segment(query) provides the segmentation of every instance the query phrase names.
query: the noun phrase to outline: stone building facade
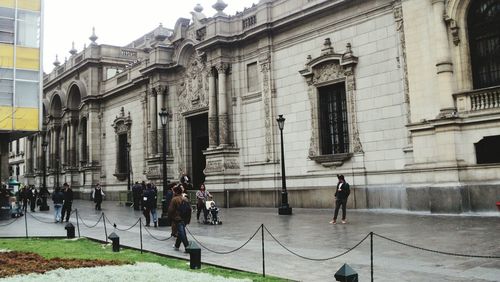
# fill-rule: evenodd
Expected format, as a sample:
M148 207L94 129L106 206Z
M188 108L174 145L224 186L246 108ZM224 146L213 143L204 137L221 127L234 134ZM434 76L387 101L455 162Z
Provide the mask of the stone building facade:
M349 203L353 208L389 208L438 212L462 212L494 209L494 202L500 200L500 90L498 49L486 47L500 41L497 29L487 28L488 34L480 34L478 26L486 27L498 26L500 0L385 0L345 1L303 0L262 0L257 4L235 15L225 15L223 0L214 4L215 16L206 17L201 6L195 7L191 19L180 18L173 29L159 27L125 47L96 44L97 37L93 34L90 45L81 51L71 50L71 57L44 78L44 132L28 140L27 159L28 177L40 184L43 140L48 143L46 163L49 168L48 185L68 181L84 198L93 184L100 182L112 198L127 189L127 160L130 164L132 180L153 180L161 187L163 142L167 143L167 177L175 182L182 171L188 171L197 187L203 180L222 206L277 206L280 201L281 180L279 131L276 120L280 113L287 119L283 130L289 200L291 207L331 208L337 174L344 174L353 188ZM158 114L163 107L168 113L166 141L162 137L163 128ZM484 69L475 60L489 61L493 61Z

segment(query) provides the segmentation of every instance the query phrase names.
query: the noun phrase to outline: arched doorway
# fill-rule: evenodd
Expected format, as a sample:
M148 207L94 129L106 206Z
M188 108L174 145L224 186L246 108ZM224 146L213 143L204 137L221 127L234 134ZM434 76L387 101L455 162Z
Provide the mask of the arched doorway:
M190 125L191 135L191 147L192 181L194 189L198 189L201 183L205 182L205 176L204 171L206 164L206 159L203 151L207 149L209 144L208 129L208 114L201 114L188 119Z

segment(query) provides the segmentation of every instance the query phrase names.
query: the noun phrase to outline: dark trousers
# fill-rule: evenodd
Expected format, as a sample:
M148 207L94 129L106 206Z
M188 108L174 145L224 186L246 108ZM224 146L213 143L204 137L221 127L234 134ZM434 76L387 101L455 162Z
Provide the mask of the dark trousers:
M204 217L204 222L206 222L207 221L208 211L206 208L206 207L205 203L198 203L197 206L197 220L199 220L200 215L201 211L203 211Z
M30 198L30 208L33 213L35 211L36 203L36 198Z
M140 210L140 197L138 196L134 196L133 199L134 210Z
M143 214L145 218L146 222L146 226L149 226L150 224L150 220L151 216L150 218L151 209L149 208L144 208L143 210Z
M177 236L175 244L176 249L177 248L179 248L181 243L182 242L185 248L188 247L189 243L187 239L186 231L185 230L185 226L184 222L181 221L176 223L177 225Z
M339 210L342 205L342 220L345 220L346 218L346 210L347 198L344 199L337 199L336 201L336 205L335 207L334 218L332 219L336 220L337 219Z
M62 208L61 217L61 221L63 221L66 213L66 222L70 221L69 220L72 208L72 203L64 203Z
M100 211L101 210L101 206L102 200L96 200L95 209Z

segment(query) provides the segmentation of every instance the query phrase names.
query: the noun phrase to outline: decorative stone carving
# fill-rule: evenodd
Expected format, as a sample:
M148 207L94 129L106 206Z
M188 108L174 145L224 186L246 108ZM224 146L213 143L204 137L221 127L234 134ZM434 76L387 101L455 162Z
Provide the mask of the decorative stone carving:
M269 53L266 52L264 55L259 58L259 62L262 75L262 92L264 107L265 118L264 119L265 133L266 155L266 162L273 160L272 140L273 136L273 127L272 98L271 67L271 62Z
M117 145L116 148L116 163L115 172L114 176L121 181L125 180L126 176L123 172L119 172L118 164L120 160L119 159L119 150L118 141L119 135L123 134L127 134L127 143L130 143L131 133L130 134L131 129L132 121L129 111L127 116L125 114L123 106L120 110L120 114L116 117L112 125L115 131L115 141Z
M311 126L312 130L311 135L309 151L309 157L319 163L338 166L342 164L344 160L349 159L352 153L358 153L363 151L360 141L356 115L356 111L355 78L354 73L357 62L357 57L353 56L350 43L347 44L345 54L335 53L331 44L330 39L325 39L320 57L314 58L307 56L306 60L305 69L298 72L305 77L308 87L308 95L311 105ZM346 154L326 155L321 155L319 147L319 136L318 97L317 88L326 85L341 82L345 82L346 88L346 97L348 110L349 120L350 144L351 152Z
M394 18L397 26L398 35L400 43L400 58L398 58L399 66L403 68L403 80L405 104L406 116L407 124L411 124L411 116L410 101L409 88L408 71L406 50L406 46L404 29L404 25L403 12L401 4L399 4L394 6L393 11ZM409 134L407 140L407 144L412 144L412 140Z
M179 86L177 95L179 100L179 109L182 113L195 110L206 107L208 107L208 79L206 79L207 73L206 67L199 56L193 56L186 67L184 79Z
M219 115L218 118L219 135L220 145L228 145L229 143L228 129L229 123L229 117L226 113L225 115Z

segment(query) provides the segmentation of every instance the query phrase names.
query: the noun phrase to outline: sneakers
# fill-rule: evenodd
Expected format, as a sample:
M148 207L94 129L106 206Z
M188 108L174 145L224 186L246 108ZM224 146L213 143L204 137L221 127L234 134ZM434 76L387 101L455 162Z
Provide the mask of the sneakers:
M176 244L172 245L173 249L177 251L179 251L179 247L177 247L174 245Z
M340 221L343 223L341 224L345 224L348 223L344 220Z
M333 220L328 223L332 224L336 224L336 220Z
M157 225L157 222L154 222L154 226L156 229Z

